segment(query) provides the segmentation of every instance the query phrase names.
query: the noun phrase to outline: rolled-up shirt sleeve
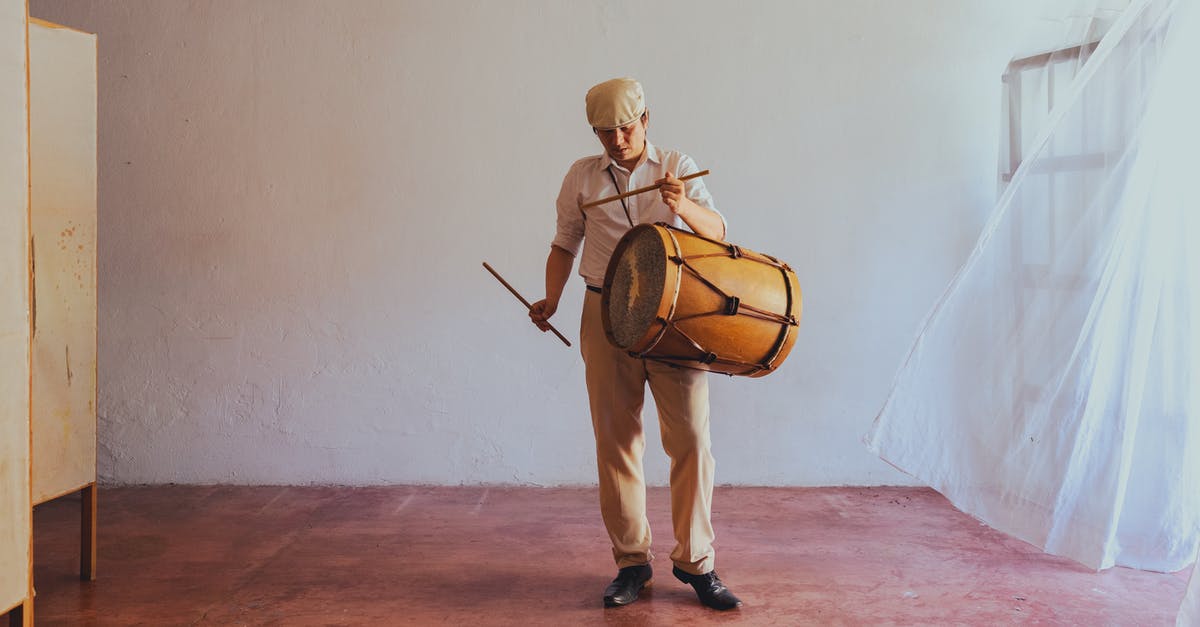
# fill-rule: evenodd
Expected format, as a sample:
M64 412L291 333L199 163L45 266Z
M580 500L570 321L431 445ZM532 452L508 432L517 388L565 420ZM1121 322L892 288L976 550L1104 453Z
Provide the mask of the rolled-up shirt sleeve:
M725 217L716 207L712 197L705 185L702 176L684 182L686 196L696 204L711 210L719 216L723 225L723 231L727 234L728 226ZM685 155L679 162L679 172L676 176L680 178L700 171L700 169L691 157Z
M576 180L579 174L577 164L568 171L564 179L556 202L557 214L557 220L556 233L551 246L556 246L566 251L572 255L577 257L584 235L584 218L579 206L580 202L579 193L580 186Z

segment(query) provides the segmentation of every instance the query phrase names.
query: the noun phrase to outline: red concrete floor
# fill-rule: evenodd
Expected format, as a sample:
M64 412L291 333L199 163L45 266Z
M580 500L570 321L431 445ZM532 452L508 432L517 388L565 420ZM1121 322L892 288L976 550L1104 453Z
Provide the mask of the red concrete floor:
M714 501L719 573L746 604L739 612L720 613L699 607L691 590L671 577L667 492L657 488L650 495L657 561L654 585L635 605L605 610L601 605L601 591L615 573L592 489L396 487L363 488L201 487L101 488L98 581L78 581L78 499L68 497L37 507L35 514L35 614L38 625L663 625L692 624L803 625L809 624L938 625L1056 624L1069 625L1171 625L1186 582L1182 574L1160 574L1116 568L1099 574L997 533L956 510L934 491L911 488L718 488Z

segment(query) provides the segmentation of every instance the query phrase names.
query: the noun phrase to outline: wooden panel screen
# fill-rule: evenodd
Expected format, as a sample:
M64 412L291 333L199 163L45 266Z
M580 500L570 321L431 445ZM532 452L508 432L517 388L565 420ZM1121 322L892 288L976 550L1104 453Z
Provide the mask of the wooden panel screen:
M30 81L30 144L31 216L34 286L33 297L32 408L33 502L38 504L95 483L96 467L96 37L35 19L29 27Z
M16 608L18 615L29 617L23 606L30 596L29 392L29 319L28 194L26 54L26 9L24 1L0 0L0 614Z

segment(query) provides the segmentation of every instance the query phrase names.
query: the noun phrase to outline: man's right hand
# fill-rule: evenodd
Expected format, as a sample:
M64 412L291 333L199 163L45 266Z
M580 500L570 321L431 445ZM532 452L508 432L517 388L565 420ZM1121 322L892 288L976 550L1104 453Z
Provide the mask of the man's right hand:
M543 299L533 304L529 311L529 316L531 320L540 330L544 332L550 329L549 318L553 316L557 309L558 303L550 301L549 299Z

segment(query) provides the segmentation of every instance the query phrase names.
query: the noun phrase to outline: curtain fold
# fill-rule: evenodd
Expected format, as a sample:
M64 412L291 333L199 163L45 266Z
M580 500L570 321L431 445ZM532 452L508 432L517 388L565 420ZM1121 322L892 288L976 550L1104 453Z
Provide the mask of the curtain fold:
M890 463L943 493L955 506L999 530L1098 570L1116 565L1175 572L1195 560L1200 537L1200 351L1200 192L1195 181L1200 149L1200 98L1194 65L1200 58L1200 25L1194 0L1137 0L1118 17L1054 107L1044 128L1029 142L969 258L929 314L895 380L892 391L865 440L869 448Z

